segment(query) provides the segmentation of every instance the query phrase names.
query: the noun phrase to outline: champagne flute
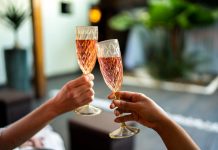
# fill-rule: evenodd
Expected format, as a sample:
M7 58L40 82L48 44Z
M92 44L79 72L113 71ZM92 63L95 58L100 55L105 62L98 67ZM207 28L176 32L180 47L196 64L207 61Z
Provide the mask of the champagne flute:
M103 41L98 43L98 50L97 54L101 72L103 76L104 80L106 84L114 93L118 92L121 89L123 77L123 69L121 55L118 40L116 39L111 39L109 40ZM122 126L108 135L112 138L126 138L134 135L138 133L139 131L139 129L134 127L128 126L127 126L124 121L121 125ZM115 94L115 99L119 99L119 97Z
M83 73L83 74L87 74L91 73L95 65L97 56L97 48L98 32L98 27L96 26L77 26L76 29L76 48L78 63ZM85 116L91 116L96 115L101 113L101 109L95 107L89 104L78 108L74 111L78 114Z

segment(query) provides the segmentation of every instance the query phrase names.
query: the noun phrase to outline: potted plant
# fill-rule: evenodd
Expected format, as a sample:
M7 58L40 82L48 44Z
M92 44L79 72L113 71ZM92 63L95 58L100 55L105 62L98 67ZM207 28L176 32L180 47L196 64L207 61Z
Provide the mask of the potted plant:
M17 7L15 3L8 3L4 12L0 12L0 16L1 22L8 26L7 27L11 28L14 34L14 44L12 48L7 49L6 48L4 52L5 60L5 64L7 80L7 84L10 88L14 88L19 90L28 91L30 88L29 78L29 74L27 64L27 51L24 49L20 47L18 39L18 31L21 26L24 22L30 15L27 10L20 8Z
M155 77L162 79L170 80L180 78L186 76L186 74L194 69L197 64L201 61L196 54L185 55L183 50L184 44L184 31L190 29L197 27L202 26L208 25L214 23L218 18L218 11L209 9L197 4L192 3L184 0L149 0L147 10L146 9L135 11L130 11L122 12L113 17L109 21L109 26L116 30L122 31L130 28L136 24L140 24L147 28L152 30L157 28L165 31L165 37L163 40L164 45L160 51L152 47L151 48L152 51L148 52L149 54L149 60L148 64L149 72Z

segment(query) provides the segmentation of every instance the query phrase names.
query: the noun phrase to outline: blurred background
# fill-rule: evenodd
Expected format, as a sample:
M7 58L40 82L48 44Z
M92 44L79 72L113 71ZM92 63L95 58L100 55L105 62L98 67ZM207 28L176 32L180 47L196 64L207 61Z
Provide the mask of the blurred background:
M26 114L56 94L61 87L68 81L74 79L82 74L77 63L75 44L75 26L81 26L94 25L99 27L99 41L114 38L119 39L124 68L123 90L129 90L143 93L151 97L179 123L183 126L202 149L209 150L214 150L218 148L218 93L217 89L218 81L218 2L214 0L121 0L51 0L0 0L0 123L1 127L8 125ZM152 150L166 149L160 138L154 131L136 124L142 130L139 134L128 140L111 140L98 129L89 128L93 135L87 133L87 139L95 138L98 142L98 133L102 133L109 145L119 145L121 147L100 145L97 149L108 149L112 150L123 149L122 144L130 149L139 150L143 149ZM50 125L54 131L60 135L66 150L75 149L77 143L73 139L72 124L71 120L79 118L71 111L55 119ZM95 104L99 106L113 118L113 114L108 108L109 103L106 99L110 91L106 86L99 70L97 62L94 71L95 77ZM79 135L85 126L80 125L77 130ZM82 143L90 148L88 140L83 139ZM54 150L58 147L46 147ZM116 124L111 120L111 126Z

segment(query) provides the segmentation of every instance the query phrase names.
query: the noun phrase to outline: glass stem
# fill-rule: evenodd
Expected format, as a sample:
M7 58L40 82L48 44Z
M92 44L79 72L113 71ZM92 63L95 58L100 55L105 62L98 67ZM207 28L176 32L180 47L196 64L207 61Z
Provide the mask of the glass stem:
M121 125L121 127L126 127L126 123L124 122L122 122Z
M126 127L127 126L125 122L122 122L121 124L121 128L124 127ZM120 100L120 97L115 94L115 100Z
M87 105L88 109L90 105L90 104L89 102Z

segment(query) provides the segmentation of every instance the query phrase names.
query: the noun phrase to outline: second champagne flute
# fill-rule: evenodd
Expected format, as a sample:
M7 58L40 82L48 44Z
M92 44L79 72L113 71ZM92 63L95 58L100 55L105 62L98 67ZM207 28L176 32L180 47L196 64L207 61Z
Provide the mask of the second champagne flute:
M98 32L98 27L96 26L77 26L76 29L76 49L78 61L78 63L84 75L85 74L90 74L93 69L95 65L97 56L97 48ZM84 106L83 106L76 109L75 112L78 114L85 116L91 116L96 115L101 113L101 109L95 107L89 104Z
M121 55L118 40L116 39L113 39L104 41L98 43L98 52L97 54L101 72L103 76L104 80L107 85L114 93L118 92L121 89L123 77L123 69ZM121 125L122 126L108 135L112 138L126 138L134 135L138 133L139 131L139 129L134 127L128 126L127 126L124 121ZM116 95L116 97L115 99L119 100L119 96Z

